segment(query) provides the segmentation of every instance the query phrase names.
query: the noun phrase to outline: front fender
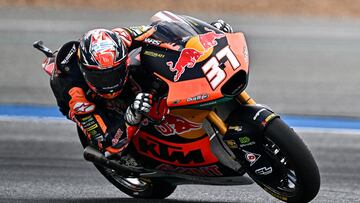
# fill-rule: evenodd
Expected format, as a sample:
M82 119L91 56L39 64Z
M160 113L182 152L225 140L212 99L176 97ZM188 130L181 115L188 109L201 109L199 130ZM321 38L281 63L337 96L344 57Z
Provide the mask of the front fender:
M229 125L230 126L234 123L241 121L255 126L262 131L266 128L266 127L274 118L279 117L279 116L274 113L269 107L262 105L259 104L255 105L242 105L240 106L236 109L231 112L226 121Z
M240 145L241 148L247 144L260 141L263 139L264 130L268 125L271 121L279 116L276 114L269 108L265 106L256 104L258 105L241 105L230 113L230 114L226 120L226 122L228 125L228 131L224 137L224 141L229 140L236 140L234 144Z
M226 121L228 125L228 129L227 132L223 138L224 141L234 154L241 165L244 166L246 171L252 173L262 169L272 169L272 165L268 154L264 151L263 147L264 139L264 132L266 128L271 122L271 121L280 116L277 115L267 107L260 105L241 105L233 111L232 111Z

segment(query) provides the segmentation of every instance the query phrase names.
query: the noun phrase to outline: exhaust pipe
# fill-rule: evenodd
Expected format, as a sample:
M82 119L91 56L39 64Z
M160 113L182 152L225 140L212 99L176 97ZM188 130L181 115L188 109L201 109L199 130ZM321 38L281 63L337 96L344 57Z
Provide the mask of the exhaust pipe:
M111 160L105 157L101 152L94 148L90 146L87 146L84 150L83 155L85 159L86 160L93 163L107 167L118 171L122 173L131 174L136 173L140 173L141 171L135 169L129 169L126 167L120 164L114 160Z
M101 164L108 165L110 160L109 160L100 152L94 148L90 146L87 146L84 150L83 154L85 159L86 160L92 162Z

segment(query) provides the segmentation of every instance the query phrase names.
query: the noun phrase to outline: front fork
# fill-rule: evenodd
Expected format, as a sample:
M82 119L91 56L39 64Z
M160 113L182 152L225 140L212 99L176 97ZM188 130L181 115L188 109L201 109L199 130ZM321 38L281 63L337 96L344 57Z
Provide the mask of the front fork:
M237 98L239 103L245 105L240 108L238 108L231 112L227 119L228 125L234 127L238 127L238 130L232 129L228 131L228 127L220 117L212 110L207 117L209 121L218 128L219 133L223 136L223 140L232 152L232 158L242 166L244 166L245 171L253 177L257 177L258 180L262 180L262 178L266 178L266 180L272 180L270 178L275 178L273 170L278 169L276 165L272 163L273 158L272 154L269 154L264 147L264 137L265 127L274 119L278 117L276 114L262 106L257 106L255 102L246 92L242 92Z
M223 120L213 111L210 111L210 112L207 117L207 119L217 127L221 135L225 135L227 131L227 127ZM238 95L238 99L241 104L256 104L256 102L251 98L247 92L243 91Z

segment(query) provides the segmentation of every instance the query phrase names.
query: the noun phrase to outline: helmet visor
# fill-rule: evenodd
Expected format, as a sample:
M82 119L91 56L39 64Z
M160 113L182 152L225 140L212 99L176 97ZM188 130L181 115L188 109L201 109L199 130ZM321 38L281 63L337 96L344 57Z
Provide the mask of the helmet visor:
M121 91L123 87L128 73L127 68L125 63L122 63L117 66L109 69L99 70L88 68L84 68L83 65L80 65L86 81L91 85L93 90L99 94L106 94L113 93L119 91Z

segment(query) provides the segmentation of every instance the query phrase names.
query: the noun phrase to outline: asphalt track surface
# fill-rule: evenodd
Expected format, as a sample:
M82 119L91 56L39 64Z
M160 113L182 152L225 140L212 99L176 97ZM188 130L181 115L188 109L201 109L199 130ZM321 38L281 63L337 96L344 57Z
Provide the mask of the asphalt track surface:
M191 185L179 186L175 192L166 200L147 201L133 199L120 192L105 179L100 174L91 164L82 159L82 148L77 138L74 124L65 120L20 120L9 118L0 118L0 125L1 132L0 141L0 202L135 202L217 202L278 202L255 184L248 186L209 186ZM359 171L360 165L359 161L360 157L359 149L360 141L360 134L314 133L299 133L311 149L320 169L322 182L320 191L314 202L360 202L360 178Z
M249 92L258 102L268 104L277 112L289 114L357 116L360 112L358 102L360 98L359 85L360 23L351 19L341 20L328 19L280 18L223 15L222 17L233 25L235 29L244 31L248 38L252 68L250 77ZM62 120L38 120L29 118L24 120L14 120L6 117L0 119L0 202L153 202L132 199L120 192L103 178L90 163L85 162L82 157L82 151L72 123ZM53 49L68 41L79 38L84 31L98 27L112 27L145 24L152 13L109 13L94 11L80 11L70 10L63 12L51 10L14 9L0 8L0 60L1 64L0 85L0 103L19 103L55 105L48 84L48 77L39 70L43 56L31 48L31 42L41 39ZM321 132L300 132L301 137L305 140L317 161L320 169L322 180L321 191L313 202L360 202L360 148L360 136L357 132L339 133L328 131ZM234 187L182 186L164 202L277 202L255 185ZM195 15L209 21L217 18L215 15Z

